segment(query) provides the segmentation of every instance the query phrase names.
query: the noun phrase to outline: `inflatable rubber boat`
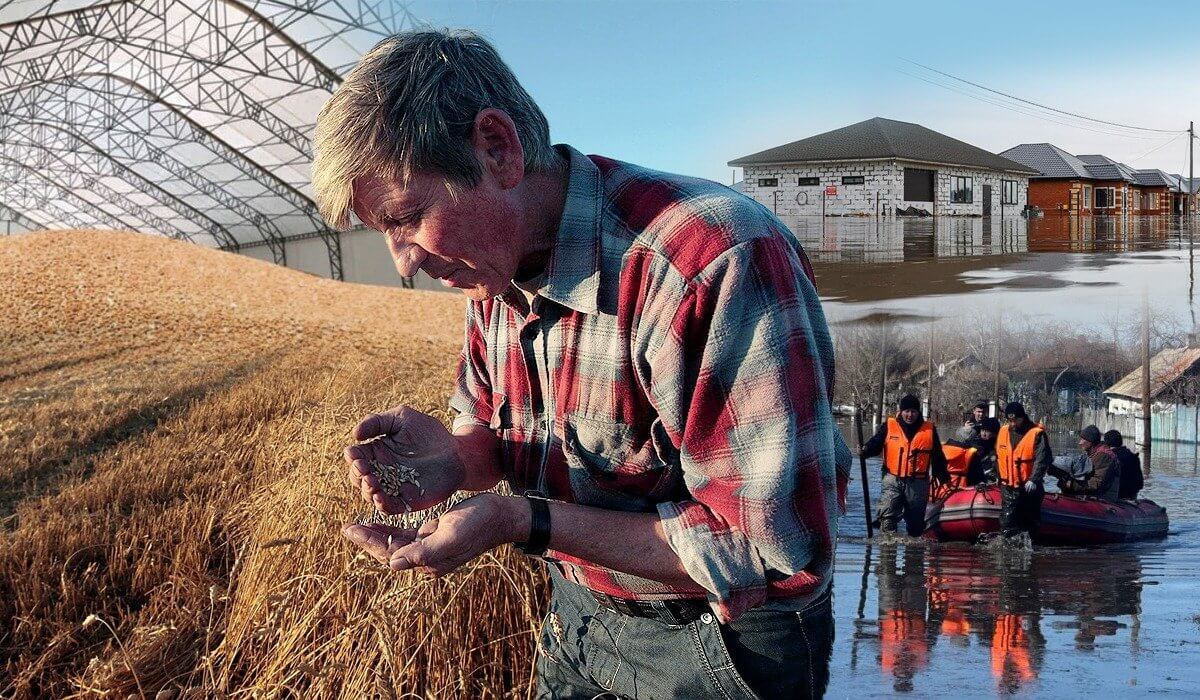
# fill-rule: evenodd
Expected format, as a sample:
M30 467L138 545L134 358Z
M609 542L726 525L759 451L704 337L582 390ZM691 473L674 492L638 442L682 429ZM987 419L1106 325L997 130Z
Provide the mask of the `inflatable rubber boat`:
M1125 542L1166 537L1168 530L1168 519L1165 509L1150 500L1108 502L1090 497L1051 493L1045 495L1042 503L1040 524L1034 540L1043 544L1088 545ZM940 541L976 542L982 534L998 532L1001 501L1000 488L994 484L955 489L942 499L930 502L927 508L925 536Z

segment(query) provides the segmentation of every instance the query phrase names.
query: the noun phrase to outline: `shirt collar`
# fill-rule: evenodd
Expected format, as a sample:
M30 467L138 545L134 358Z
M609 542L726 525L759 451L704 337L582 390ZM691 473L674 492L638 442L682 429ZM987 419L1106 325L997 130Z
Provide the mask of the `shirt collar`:
M569 177L565 204L551 257L547 267L547 280L538 293L545 298L582 313L592 314L597 313L600 273L601 210L603 199L600 171L592 160L577 150L567 145L557 145L556 149L569 157Z

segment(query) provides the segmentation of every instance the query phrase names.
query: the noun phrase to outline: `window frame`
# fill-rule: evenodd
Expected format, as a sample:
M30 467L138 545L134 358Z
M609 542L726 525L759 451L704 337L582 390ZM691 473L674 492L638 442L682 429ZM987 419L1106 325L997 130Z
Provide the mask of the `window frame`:
M848 176L841 176L841 185L846 186L865 185L865 176L860 175Z
M761 177L757 179L757 187L779 187L779 177Z
M1011 180L1001 179L1002 186L1001 199L1001 205L1017 205L1019 202L1019 182L1016 180ZM1012 195L1011 199L1007 196L1010 185L1012 189Z
M820 187L821 185L819 176L805 176L803 177L798 177L797 186L800 187Z
M1116 209L1116 196L1117 188L1112 186L1106 187L1093 187L1093 209ZM1107 205L1101 206L1095 197L1102 191L1105 191L1109 193L1109 202Z
M1092 185L1088 184L1082 184L1082 198L1081 209L1094 209L1093 191L1094 189Z
M950 175L950 204L974 204L974 199L973 176L968 176ZM956 198L958 192L966 191L966 198L961 200ZM960 181L966 183L966 187L957 187Z

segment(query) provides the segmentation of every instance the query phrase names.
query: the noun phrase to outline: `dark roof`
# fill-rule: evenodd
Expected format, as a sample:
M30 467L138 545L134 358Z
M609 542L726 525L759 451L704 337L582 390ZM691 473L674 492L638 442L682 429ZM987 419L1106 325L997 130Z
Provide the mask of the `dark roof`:
M1086 164L1087 169L1096 179L1105 180L1122 180L1133 183L1137 182L1134 172L1129 166L1102 155L1093 154L1091 155L1081 155L1077 158Z
M1093 179L1083 162L1071 154L1058 147L1048 143L1020 144L1002 152L1001 156L1025 165L1039 172L1038 177L1076 179Z
M759 164L896 159L1033 174L1037 172L1026 166L916 124L875 117L855 124L729 161L730 166L739 166Z
M1175 192L1183 193L1187 191L1190 183L1190 189L1192 193L1200 192L1200 177L1192 180L1177 174L1169 176L1174 179Z
M1134 171L1134 175L1138 184L1144 186L1164 186L1173 188L1178 187L1172 176L1159 169L1143 169Z
M1163 350L1153 357L1150 362L1151 396L1152 400L1164 391L1174 382L1194 368L1200 361L1200 348L1174 348ZM1142 368L1139 366L1106 390L1105 394L1137 399L1142 399Z

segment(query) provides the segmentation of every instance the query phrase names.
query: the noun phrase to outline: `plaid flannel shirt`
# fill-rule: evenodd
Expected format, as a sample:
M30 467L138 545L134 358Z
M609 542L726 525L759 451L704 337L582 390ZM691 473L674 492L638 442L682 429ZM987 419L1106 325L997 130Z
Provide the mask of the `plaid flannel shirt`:
M722 621L765 603L798 610L824 591L831 578L836 532L835 470L846 476L852 459L832 419L833 348L807 258L793 235L763 206L714 182L657 172L559 146L571 158L567 200L544 283L530 305L519 289L467 306L465 341L451 407L457 412L455 427L472 423L491 428L501 440L502 470L517 493L538 492L553 499L610 509L658 513L673 548L697 586L683 589L600 567L561 552L548 553L569 579L609 595L646 600L706 596Z

